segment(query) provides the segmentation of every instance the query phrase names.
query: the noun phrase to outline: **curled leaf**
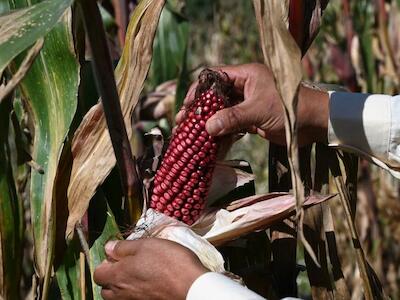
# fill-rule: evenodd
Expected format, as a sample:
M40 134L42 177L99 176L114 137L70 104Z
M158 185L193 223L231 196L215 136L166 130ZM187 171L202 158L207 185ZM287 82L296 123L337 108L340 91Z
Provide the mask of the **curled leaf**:
M203 216L192 228L195 232L203 234L203 236L214 245L220 245L244 235L256 231L266 229L275 223L288 217L295 212L296 206L296 200L294 196L286 193L271 193L273 194L257 195L235 201L223 209L216 211L211 211ZM330 199L334 196L325 196L313 195L305 198L304 206L308 207Z

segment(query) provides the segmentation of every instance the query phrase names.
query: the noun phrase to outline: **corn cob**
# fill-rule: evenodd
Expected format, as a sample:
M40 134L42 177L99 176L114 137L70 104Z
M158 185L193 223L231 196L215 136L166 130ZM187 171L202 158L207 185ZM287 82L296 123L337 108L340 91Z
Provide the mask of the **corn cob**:
M198 86L196 90L195 99L186 110L184 119L176 130L173 136L158 170L154 178L154 182L150 204L151 208L182 221L189 225L193 224L199 217L206 204L206 200L211 181L219 147L217 138L209 135L205 128L206 121L217 111L224 108L228 100L228 94L231 86L227 75L206 69L200 73Z

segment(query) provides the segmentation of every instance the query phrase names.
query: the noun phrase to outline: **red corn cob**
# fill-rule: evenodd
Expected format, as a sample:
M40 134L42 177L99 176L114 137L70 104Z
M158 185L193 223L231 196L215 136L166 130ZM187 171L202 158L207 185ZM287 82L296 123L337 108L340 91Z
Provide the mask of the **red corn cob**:
M206 199L211 182L219 145L217 138L210 136L205 129L206 121L217 111L224 108L227 103L230 84L228 77L223 78L220 73L206 69L200 74L194 102L188 108L184 119L177 129L173 136L159 168L156 173L154 180L153 192L151 198L150 207L158 211L182 221L189 225L193 224L199 217L206 204Z

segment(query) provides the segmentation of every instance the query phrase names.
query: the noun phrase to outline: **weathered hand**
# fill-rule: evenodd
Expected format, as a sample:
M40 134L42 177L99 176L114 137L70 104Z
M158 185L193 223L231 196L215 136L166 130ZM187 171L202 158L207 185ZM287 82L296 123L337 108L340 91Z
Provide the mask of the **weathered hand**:
M105 300L152 299L185 299L188 291L193 282L201 275L207 271L200 262L196 255L188 249L174 242L156 238L146 238L141 240L110 242L105 247L108 259L98 266L94 274L94 281L102 287L102 296Z
M243 65L216 67L211 69L224 71L234 83L235 92L239 97L244 98L242 102L232 107L224 109L218 112L207 121L206 128L210 135L223 135L246 130L252 133L257 133L261 136L275 143L284 145L286 143L283 111L271 72L265 65L252 63ZM299 93L298 116L299 140L299 144L303 145L318 141L326 141L329 108L329 101L327 93L314 90L305 87L301 87ZM185 106L193 100L197 83L195 82L190 88L185 100ZM177 116L177 123L181 121L184 111L182 110Z

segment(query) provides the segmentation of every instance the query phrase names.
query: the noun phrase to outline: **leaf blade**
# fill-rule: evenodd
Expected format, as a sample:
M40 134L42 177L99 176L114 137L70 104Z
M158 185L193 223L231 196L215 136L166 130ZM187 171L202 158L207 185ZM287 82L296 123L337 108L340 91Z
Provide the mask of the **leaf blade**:
M79 78L79 67L74 50L71 26L71 16L69 12L63 16L62 21L57 23L46 37L44 46L20 86L21 91L27 104L29 114L34 126L34 137L31 156L33 161L40 166L40 170L32 170L30 182L31 219L33 232L35 252L35 268L43 298L46 299L53 258L55 239L55 225L53 193L56 171L61 151L76 109ZM12 71L15 72L23 57L21 55L15 58Z
M9 115L11 110L10 101L6 101L0 104L0 299L18 299L20 296L19 289L22 261L23 216L22 209L22 204L18 199L12 173L10 151L7 140L9 135Z
M0 75L6 67L15 57L34 43L35 41L44 36L54 27L67 8L72 4L72 0L47 0L26 8L11 11L0 16L0 32L3 32L0 36ZM9 7L5 6L1 9L4 11Z
M89 267L91 276L92 284L93 299L98 300L104 299L101 296L101 287L96 284L93 279L93 275L96 267L106 258L104 247L107 242L112 239L121 239L119 228L112 213L110 208L107 206L106 216L106 220L101 234L95 241L89 251Z

